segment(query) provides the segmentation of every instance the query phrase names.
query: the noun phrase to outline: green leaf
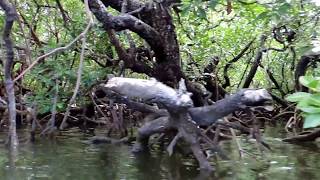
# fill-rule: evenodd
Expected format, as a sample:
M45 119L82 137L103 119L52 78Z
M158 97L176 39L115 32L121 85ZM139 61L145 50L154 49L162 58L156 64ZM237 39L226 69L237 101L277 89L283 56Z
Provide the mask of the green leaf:
M218 3L218 0L210 0L208 4L209 6L209 8L214 9Z
M320 92L320 79L318 78L317 78L310 76L301 76L299 79L299 81L302 85L307 87L312 90L318 92Z
M302 107L298 109L300 109L304 112L312 114L319 113L320 113L320 107L315 107L310 106L306 107Z
M320 94L312 94L309 99L309 104L311 105L320 107Z
M287 14L291 7L292 6L288 3L283 3L278 9L279 14L284 15L282 14Z
M303 85L307 87L308 87L308 84L314 80L314 78L310 76L303 76L299 77L299 82Z
M320 113L316 113L318 114L310 114L306 115L305 120L303 126L303 128L312 128L316 127L320 125Z
M310 103L309 98L305 98L307 99L304 99L298 102L297 106L295 106L299 109L307 107L311 106L310 105Z
M312 49L314 47L311 45L303 45L305 46L298 47L297 50L299 53L300 54L304 54Z
M261 13L257 16L255 20L257 20L264 19L269 17L269 11L265 11Z
M191 8L191 4L187 4L189 5L184 5L181 9L181 14L184 16L188 14L190 12Z
M298 102L310 97L311 95L311 94L304 92L299 92L292 94L287 97L286 96L286 100L290 101L291 102Z
M206 13L204 9L203 8L199 8L197 12L199 17L202 19L206 19Z

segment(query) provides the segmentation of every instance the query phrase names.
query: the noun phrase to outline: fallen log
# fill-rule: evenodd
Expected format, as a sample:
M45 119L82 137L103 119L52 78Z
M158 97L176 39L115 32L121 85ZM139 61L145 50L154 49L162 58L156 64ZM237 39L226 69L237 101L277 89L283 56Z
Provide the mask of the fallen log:
M170 87L154 79L148 80L130 78L114 77L109 80L105 87L118 93L132 98L137 97L141 98L146 101L152 102L159 103L168 107L176 108L187 107L192 107L193 103L190 97L192 93L187 93L183 79L180 83L180 89L177 91Z
M170 145L168 149L169 153L171 154L176 143L180 139L185 140L189 145L200 166L200 169L213 170L202 151L199 142L200 139L207 143L211 149L220 155L225 158L224 154L211 141L211 140L202 133L198 125L207 126L215 122L219 119L235 111L257 106L263 106L272 99L266 90L262 89L244 89L228 97L217 102L213 105L209 106L194 108L190 95L192 94L187 92L183 81L180 82L178 90L175 90L155 80L144 80L118 77L110 79L104 87L105 92L111 90L124 96L131 98L137 97L149 102L153 102L165 107L167 111L154 120L147 123L138 130L138 134L137 141L133 149L134 152L139 152L145 150L148 146L148 141L150 136L156 133L164 133L171 130L177 130L177 136ZM147 106L149 110L151 108Z
M176 129L183 139L189 144L192 151L199 163L200 169L209 170L209 171L213 170L202 151L199 142L199 138L201 137L200 130L195 123L192 122L187 109L194 106L190 97L191 93L186 92L186 87L183 80L179 82L179 90L175 90L155 80L147 80L124 78L117 77L109 80L105 87L106 88L128 97L137 97L147 101L157 103L164 106L169 113L169 116L161 117L153 121L147 123L146 125L139 129L139 135L137 143L135 147L137 151L141 151L141 148L147 147L149 137L153 134L158 133L165 132L171 129Z

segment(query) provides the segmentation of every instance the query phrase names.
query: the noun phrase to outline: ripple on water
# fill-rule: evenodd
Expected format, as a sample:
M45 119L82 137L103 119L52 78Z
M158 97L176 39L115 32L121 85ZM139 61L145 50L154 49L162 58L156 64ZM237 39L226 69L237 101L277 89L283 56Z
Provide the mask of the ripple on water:
M199 174L197 162L190 156L175 155L169 157L166 151L159 148L154 148L151 152L140 155L133 155L130 151L131 147L124 145L96 145L86 144L82 142L86 137L74 130L71 134L55 141L51 141L47 139L39 139L38 143L21 146L19 157L15 169L10 168L6 149L0 147L0 180L5 179L14 173L17 179L57 179L61 180L68 179L86 180L123 179L150 179L154 180L167 179L195 179ZM279 138L267 137L266 140L270 145L273 151L264 151L265 157L259 155L255 142L246 141L245 139L240 138L242 146L246 151L257 154L257 159L247 156L240 160L237 146L231 141L227 141L221 145L231 159L227 161L218 160L211 158L212 164L215 164L216 171L213 176L219 179L258 179L264 177L268 179L288 179L292 180L309 179L320 179L320 159L318 146L300 146L284 143Z
M283 170L292 170L294 168L292 167L280 167L276 169Z

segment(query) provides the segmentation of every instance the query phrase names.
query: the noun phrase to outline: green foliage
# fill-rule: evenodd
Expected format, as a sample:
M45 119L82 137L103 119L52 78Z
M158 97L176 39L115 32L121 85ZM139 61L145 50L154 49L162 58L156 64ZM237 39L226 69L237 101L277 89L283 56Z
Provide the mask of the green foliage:
M228 71L228 75L231 81L231 85L228 90L233 90L240 87L249 71L250 65L256 54L260 43L258 37L264 34L268 36L265 46L267 48L271 47L279 49L283 49L284 45L280 43L273 38L273 28L284 26L296 33L294 40L290 43L284 42L287 47L283 52L275 51L269 51L263 54L262 64L265 68L259 68L252 84L253 87L262 87L270 89L279 96L283 96L275 87L265 70L266 69L272 72L273 76L280 86L285 94L294 91L294 69L301 56L310 51L313 47L312 42L314 38L319 38L317 30L320 26L315 19L319 14L320 8L309 1L288 0L264 1L232 1L231 6L231 13L227 13L227 1L217 0L200 0L194 1L186 0L182 0L181 12L179 17L175 17L176 29L181 47L181 52L183 68L190 77L197 76L201 74L200 70L210 63L212 58L216 56L220 59L217 69L217 75L220 82L224 83L224 66L237 55L239 54L246 44L255 38L255 42L245 54L237 62L232 64ZM199 66L192 65L195 61Z
M283 52L269 51L263 54L262 64L266 69L259 68L251 86L256 87L262 87L270 89L277 95L283 95L273 85L265 70L269 70L280 85L284 93L289 93L294 89L293 72L299 58L314 48L313 41L319 38L320 23L316 23L319 15L320 7L309 1L292 0L256 1L245 0L237 1L215 0L182 0L181 4L176 7L180 10L179 17L173 10L175 29L180 45L182 64L183 69L189 77L200 76L204 67L208 65L214 57L219 57L220 61L215 74L220 83L224 83L224 66L241 52L247 43L255 39L251 47L237 62L232 64L228 71L231 82L231 86L226 90L231 91L241 87L260 45L258 37L265 33L268 37L265 45L266 49L270 47L281 49L286 46ZM55 0L39 0L35 1L15 0L15 6L21 16L22 28L15 22L13 35L15 46L23 48L30 44L32 61L41 55L57 47L64 46L80 34L86 25L86 17L83 2L76 0L70 0L60 1L68 21L65 22L60 9L58 8ZM23 86L33 92L28 99L29 104L36 103L41 112L48 112L51 107L54 93L53 88L56 84L55 79L58 79L59 91L58 110L63 110L72 94L75 84L81 44L78 42L69 50L47 58L26 74L22 82ZM118 69L114 67L100 67L106 64L106 55L112 59L117 59L116 53L108 38L106 33L101 27L99 23L91 29L87 37L87 43L83 73L80 91L77 97L77 104L86 103L87 99L85 97L88 90L95 83L105 78L107 74ZM273 38L273 28L284 26L296 33L294 40L289 43L281 44ZM126 37L121 31L116 33L125 48L130 47ZM302 84L312 87L315 91L319 89L317 81L302 82ZM146 44L136 34L130 33L138 46ZM20 68L27 65L18 63L14 66L17 74ZM40 44L36 43L35 39L30 32L29 25L39 40ZM293 99L304 99L303 94L289 97ZM311 74L315 75L320 74L320 70L316 68ZM1 11L0 24L3 28L4 19ZM126 74L130 76L144 76L140 74ZM20 56L16 49L15 53L18 61ZM113 10L112 13L119 14Z
M31 61L33 61L42 54L49 52L53 49L64 46L71 41L82 32L86 25L86 16L83 2L76 0L59 1L65 11L65 15L69 20L65 22L60 10L57 6L57 1L53 0L22 1L18 0L15 5L19 13L24 18L20 18L23 23L22 30L16 22L14 25L13 38L17 47L25 48L28 41L31 49ZM58 94L57 111L64 111L69 100L72 95L76 81L76 76L79 60L81 45L79 41L68 50L53 56L48 57L35 66L32 70L27 73L22 80L22 84L25 89L31 90L24 99L26 103L37 106L38 113L45 113L50 112L55 92L56 78L59 90ZM91 31L87 36L87 43L84 66L81 85L78 93L76 105L88 103L88 90L92 85L105 78L107 73L111 73L111 68L100 67L93 59L105 64L105 55L115 59L114 51L110 44L105 31L98 27L93 27ZM17 72L22 68L27 66L24 59L19 57L25 57L25 52L21 51L21 55L16 56L18 62L13 69ZM35 43L35 37L31 36L29 26L31 23L35 35L39 40L41 44ZM4 22L3 15L1 14L0 25L2 28Z
M307 87L314 92L310 93L302 92L299 92L295 93L287 97L286 99L291 102L296 102L297 104L297 108L301 110L302 111L305 118L303 128L311 128L316 127L320 125L320 77L302 76L299 80L301 84Z

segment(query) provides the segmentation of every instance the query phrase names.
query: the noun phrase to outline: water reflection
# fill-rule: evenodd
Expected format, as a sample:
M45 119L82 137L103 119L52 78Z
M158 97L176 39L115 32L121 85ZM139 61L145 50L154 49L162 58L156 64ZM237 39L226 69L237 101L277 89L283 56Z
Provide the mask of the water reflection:
M68 134L68 137L62 136L54 140L40 139L34 144L28 143L24 144L20 144L19 154L18 159L13 166L10 162L7 150L3 147L0 148L0 179L57 179L61 180L68 179L86 180L119 179L129 179L156 180L167 179L171 180L186 179L277 179L320 179L320 167L319 144L313 143L299 145L287 144L279 141L278 133L267 130L266 132L267 136L266 141L272 146L273 152L266 152L265 157L256 159L247 156L239 160L237 149L232 141L225 141L222 145L224 149L232 160L228 161L218 161L212 160L212 163L215 167L216 171L212 173L199 172L196 162L192 157L185 157L179 154L175 154L169 158L166 152L156 148L149 153L133 155L129 152L131 147L124 145L89 145L82 142L88 138L79 133ZM259 152L256 148L255 144L243 138L241 142L244 149L251 153L255 153Z

